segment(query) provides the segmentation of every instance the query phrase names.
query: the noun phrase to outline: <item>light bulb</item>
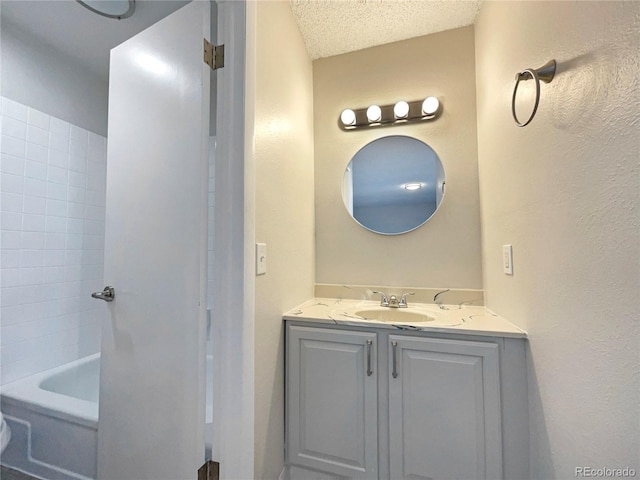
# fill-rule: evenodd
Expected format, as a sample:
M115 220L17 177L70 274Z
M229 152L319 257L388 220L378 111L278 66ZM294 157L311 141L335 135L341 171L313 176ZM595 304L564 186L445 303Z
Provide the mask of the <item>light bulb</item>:
M356 120L356 116L354 111L350 109L346 109L342 111L341 116L341 122L346 126L351 126L355 124Z
M394 109L394 114L395 118L400 119L406 118L408 116L409 110L409 104L405 101L400 101L395 104Z
M422 105L422 111L424 115L434 115L438 111L439 107L439 100L435 97L427 97L424 101Z
M371 122L377 122L381 120L382 112L380 107L376 105L371 105L367 110L367 117L370 123Z

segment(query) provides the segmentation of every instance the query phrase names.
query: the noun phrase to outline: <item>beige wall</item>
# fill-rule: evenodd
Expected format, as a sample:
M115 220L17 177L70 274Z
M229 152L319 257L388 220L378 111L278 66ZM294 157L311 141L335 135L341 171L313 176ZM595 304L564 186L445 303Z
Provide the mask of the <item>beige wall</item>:
M255 123L254 127L255 203L255 241L268 244L267 274L255 278L255 479L277 479L282 470L284 459L284 343L282 313L313 296L314 277L313 136L312 67L287 2L257 2L247 8L256 8L256 32L255 49Z
M482 288L478 192L474 52L473 27L468 27L313 61L314 82L316 250L316 281L320 283L430 287ZM375 234L359 226L348 214L341 198L342 177L347 164L358 150L372 140L389 135L409 135L428 143L440 157L446 173L446 195L440 208L427 224L408 234L393 236ZM430 95L437 96L443 104L443 114L436 122L345 132L338 127L337 120L343 108L363 108L373 103L390 104L402 99L410 101L424 98Z
M640 392L638 359L640 224L638 216L640 96L639 90L640 2L490 2L484 2L476 27L476 47L480 188L482 211L484 279L488 307L526 329L530 337L529 367L532 477L537 479L574 478L576 466L639 468ZM558 74L551 84L543 85L539 112L529 127L517 128L510 116L510 100L515 73L523 68L540 66L553 57L558 61ZM513 244L514 276L502 274L501 245Z

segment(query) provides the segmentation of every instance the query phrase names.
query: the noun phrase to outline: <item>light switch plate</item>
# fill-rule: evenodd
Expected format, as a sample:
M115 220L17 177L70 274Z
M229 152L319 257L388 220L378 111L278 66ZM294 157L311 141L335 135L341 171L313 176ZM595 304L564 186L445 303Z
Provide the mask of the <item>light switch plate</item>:
M512 245L503 245L503 270L505 274L509 275L513 275L513 258Z
M267 270L267 252L265 243L256 243L256 275L262 275L266 274Z

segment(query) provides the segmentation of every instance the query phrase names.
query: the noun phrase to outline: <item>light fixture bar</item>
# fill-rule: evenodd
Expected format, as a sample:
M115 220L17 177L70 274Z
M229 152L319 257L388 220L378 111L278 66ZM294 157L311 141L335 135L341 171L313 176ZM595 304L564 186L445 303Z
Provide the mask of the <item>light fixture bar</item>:
M414 123L433 120L438 118L442 112L442 105L436 97L427 97L427 99L408 102L400 101L395 104L379 105L380 117L373 118L371 114L367 115L375 105L364 108L343 110L338 119L338 125L343 130L351 130ZM408 104L408 112L406 116L400 117L397 112L403 113ZM344 112L349 111L349 122L345 122ZM426 113L422 106L428 105ZM352 119L355 114L355 120Z

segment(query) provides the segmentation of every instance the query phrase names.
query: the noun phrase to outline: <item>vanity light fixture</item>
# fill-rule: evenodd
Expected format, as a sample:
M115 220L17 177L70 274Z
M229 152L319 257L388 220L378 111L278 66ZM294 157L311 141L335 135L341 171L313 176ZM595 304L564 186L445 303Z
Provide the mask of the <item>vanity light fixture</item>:
M342 124L346 126L350 126L355 125L356 121L356 116L354 111L350 109L346 109L342 111L341 116L341 120Z
M418 190L423 187L421 183L407 183L403 185L403 187L405 190L412 191Z
M344 130L348 130L413 123L433 120L437 119L442 111L442 105L438 99L434 96L430 96L425 99L408 102L403 100L396 103L379 106L374 104L366 108L354 109L346 109L341 112L338 122L338 126Z
M382 111L380 107L376 105L371 105L367 110L367 118L369 122L379 122L382 118Z
M427 97L424 101L422 105L422 112L424 115L431 116L437 112L439 108L439 102L436 97L430 96L432 97Z
M394 106L394 117L397 119L406 119L409 113L409 104L405 101L398 101Z

